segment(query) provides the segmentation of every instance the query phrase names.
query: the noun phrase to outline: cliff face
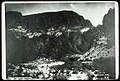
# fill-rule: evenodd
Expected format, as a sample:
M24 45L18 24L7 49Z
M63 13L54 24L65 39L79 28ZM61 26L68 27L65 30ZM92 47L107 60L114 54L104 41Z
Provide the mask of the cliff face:
M10 11L12 12L6 12L6 18L7 44L7 57L9 62L15 61L15 59L18 59L18 61L21 61L33 59L37 57L38 56L43 56L47 57L60 58L66 54L71 54L76 53L83 54L90 46L91 45L87 44L86 40L84 40L80 31L82 28L87 27L92 27L92 25L90 21L89 20L85 20L83 16L81 16L76 13L72 11L68 11L52 12L37 14L30 15L24 16L19 12L14 12ZM29 56L29 58L26 58L26 56Z
M52 27L57 28L58 28L58 27L63 25L67 27L82 26L91 26L93 25L82 17L84 16L81 16L76 13L72 11L61 11L59 12L50 12L39 14L32 15L26 16L24 18L25 23L31 27L35 27L34 26L36 27L43 28L43 29ZM86 24L87 21L88 24Z
M94 40L94 42L92 48L85 53L84 54L84 55L86 59L91 59L89 60L93 59L93 65L95 69L105 70L104 71L109 74L110 74L110 78L115 79L115 48L116 50L115 45L115 9L109 9L108 13L106 14L105 15L103 19L103 23L102 25L98 25L98 26L92 29L91 29L83 34L84 38L89 41L90 38Z
M66 26L64 27L68 28L77 26L82 27L92 27L92 25L90 21L89 20L85 20L83 16L81 16L76 13L72 11L66 11L52 12L48 12L39 14L35 14L31 15L23 16L22 15L20 12L10 11L8 12L6 12L6 22L7 26L11 26L11 27L15 26L22 25L26 27L34 30L37 29L35 30L39 30L44 29L42 30L48 29L53 27L54 28L58 28L62 26Z
M114 45L115 45L115 9L111 9L111 7L108 12L104 17L103 21L103 25L105 32L106 37L107 36L109 40L108 41L110 45L108 46L110 47Z
M105 35L109 37L109 32L106 31L111 31L111 29L114 29L114 20L113 13L114 11L110 9L108 13L108 14L105 15L103 21L103 25L101 25L95 28L92 28L92 25L90 21L89 20L85 20L83 16L81 16L76 13L72 11L68 11L50 12L30 15L24 16L19 12L6 12L6 22L7 42L7 58L8 62L13 62L17 60L18 62L22 62L35 59L38 56L42 56L55 58L59 59L65 56L65 55L76 54L83 54L90 49L93 45L94 44L96 44L95 40L98 41L101 36ZM81 33L81 29L86 27L90 28L90 30L84 33ZM110 38L111 38L110 43L114 36L113 35L115 34L113 33ZM109 19L110 20L109 18L113 19L110 23ZM112 44L112 43L109 44L113 45Z

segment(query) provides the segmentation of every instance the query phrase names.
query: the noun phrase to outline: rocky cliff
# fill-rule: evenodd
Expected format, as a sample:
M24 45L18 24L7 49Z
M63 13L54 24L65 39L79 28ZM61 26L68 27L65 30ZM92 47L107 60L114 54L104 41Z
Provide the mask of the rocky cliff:
M18 62L24 62L30 60L32 60L39 56L49 57L59 59L65 56L65 55L78 54L82 55L83 54L89 50L92 46L96 45L97 42L101 36L106 35L108 36L110 34L104 34L111 28L115 28L112 26L114 23L108 22L109 18L109 16L113 16L113 12L110 8L110 11L104 17L103 21L103 25L101 25L97 27L93 27L90 21L89 20L85 20L83 16L79 15L76 13L72 11L65 11L53 12L49 12L38 14L28 15L24 16L19 12L12 11L6 12L6 22L7 42L7 58L8 62L16 62L16 58ZM81 34L81 29L83 29L84 28L90 28L90 30L86 32L82 33ZM109 29L108 26L110 27ZM107 26L106 24L107 22Z
M87 27L91 28L92 26L91 22L89 20L85 20L83 16L81 16L76 13L72 11L66 11L52 12L37 14L30 15L24 16L19 12L11 11L7 12L6 13L6 22L7 40L7 55L8 61L13 62L11 61L16 61L15 58L18 61L22 61L35 58L38 56L42 56L51 57L60 58L66 54L72 54L74 53L83 54L90 46L82 36L81 32L80 31L82 28Z

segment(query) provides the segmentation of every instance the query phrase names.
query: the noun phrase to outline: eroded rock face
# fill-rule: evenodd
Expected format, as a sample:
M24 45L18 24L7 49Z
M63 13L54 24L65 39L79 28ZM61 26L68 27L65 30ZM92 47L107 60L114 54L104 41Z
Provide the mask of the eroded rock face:
M110 39L108 41L110 45L109 44L109 48L114 45L115 45L115 9L111 9L111 7L108 12L104 17L103 22L103 26L105 31L105 35Z
M15 59L19 59L16 61L24 61L22 62L29 60L36 58L38 56L44 56L48 57L61 58L63 55L68 54L78 53L81 54L87 50L89 45L87 44L86 40L84 40L80 31L81 28L88 27L92 27L92 25L90 21L89 20L85 20L83 16L81 16L76 13L72 11L68 11L52 12L37 14L32 15L24 16L19 12L14 12L10 11L12 12L6 12L6 22L7 40L7 54L8 62L13 62L17 60ZM37 37L34 35L32 34L34 33L41 33L41 35ZM23 34L23 30L24 29L25 32ZM23 29L21 29L20 28L24 28ZM28 34L28 38L27 36ZM31 34L31 38L30 36ZM29 59L28 58L29 56Z
M70 28L77 26L90 26L88 27L92 26L91 22L88 20L86 20L82 17L84 16L81 16L76 13L72 11L61 11L59 12L49 12L40 14L36 14L32 15L24 16L24 20L23 20L27 25L27 26L32 28L34 29L35 27L41 29L39 28L43 29L47 29L52 27L56 29L60 28L62 26L68 27L68 28L72 27Z
M85 20L83 16L81 16L76 13L72 11L66 11L52 12L23 16L22 15L20 12L6 12L6 21L7 41L7 61L10 62L16 62L16 60L19 62L23 62L34 59L38 56L52 57L55 58L59 59L65 55L66 54L82 54L89 50L93 45L93 42L95 45L95 40L97 41L101 35L105 35L111 39L109 41L112 46L114 42L114 40L112 40L114 37L114 32L112 32L112 29L114 29L114 15L114 10L110 9L108 13L109 14L106 14L103 20L103 25L101 25L98 27L92 28L92 25L90 21L89 20ZM91 29L90 30L84 33L81 33L80 29L87 27ZM112 34L108 33L106 32L111 30ZM110 19L113 19L113 20L112 20L109 22Z

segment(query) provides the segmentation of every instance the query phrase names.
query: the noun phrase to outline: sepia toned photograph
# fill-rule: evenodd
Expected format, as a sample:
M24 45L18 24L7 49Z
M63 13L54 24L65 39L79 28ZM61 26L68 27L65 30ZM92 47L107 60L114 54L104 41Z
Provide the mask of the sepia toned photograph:
M119 75L119 39L118 32L119 34L118 13L118 3L114 1L15 1L7 1L2 3L2 61L2 78L5 80L114 80L118 79Z

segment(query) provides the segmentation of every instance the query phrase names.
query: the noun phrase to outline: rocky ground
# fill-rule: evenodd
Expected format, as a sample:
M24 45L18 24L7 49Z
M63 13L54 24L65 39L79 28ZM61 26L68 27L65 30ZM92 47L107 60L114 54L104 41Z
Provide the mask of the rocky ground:
M87 68L87 66L85 65L92 66L90 61L86 61L80 62L81 61L75 62L74 61L74 65L73 62L68 62L70 63L55 60L48 58L40 58L36 60L31 62L25 63L21 63L16 65L9 63L8 66L9 66L8 73L9 73L8 80L108 80L109 78L109 74L106 74L104 71L100 70L91 69ZM80 64L76 66L75 64ZM72 65L68 65L71 63ZM68 67L70 66L71 68Z

